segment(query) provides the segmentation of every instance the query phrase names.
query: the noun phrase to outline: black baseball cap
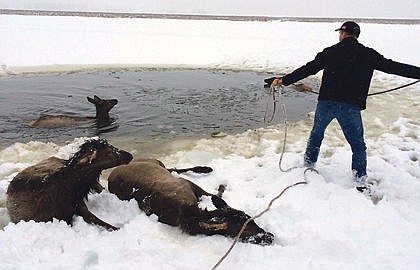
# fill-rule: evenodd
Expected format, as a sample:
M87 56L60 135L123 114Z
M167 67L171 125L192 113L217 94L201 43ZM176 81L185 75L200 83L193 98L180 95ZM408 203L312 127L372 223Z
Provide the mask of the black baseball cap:
M339 28L334 31L343 31L350 34L354 35L358 37L360 34L360 26L356 23L353 21L347 21L343 23L343 25Z

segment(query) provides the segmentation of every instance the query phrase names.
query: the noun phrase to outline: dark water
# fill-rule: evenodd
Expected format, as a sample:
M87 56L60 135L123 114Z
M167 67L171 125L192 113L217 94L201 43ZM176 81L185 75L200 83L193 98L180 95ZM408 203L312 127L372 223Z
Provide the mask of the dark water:
M0 145L4 147L14 142L26 142L32 140L61 142L77 137L99 135L105 138L135 137L139 140L170 140L186 138L208 137L213 132L237 133L265 126L263 120L269 90L263 88L263 79L273 75L264 73L204 70L165 70L102 70L72 73L6 77L0 78ZM119 102L110 112L115 121L110 127L99 129L92 122L79 126L50 129L27 126L27 122L42 115L60 115L95 116L95 107L85 97L96 95L102 98L116 98ZM288 110L288 119L292 121L306 117L307 113L314 109L316 96L306 93L300 93L291 88L286 90L284 95Z

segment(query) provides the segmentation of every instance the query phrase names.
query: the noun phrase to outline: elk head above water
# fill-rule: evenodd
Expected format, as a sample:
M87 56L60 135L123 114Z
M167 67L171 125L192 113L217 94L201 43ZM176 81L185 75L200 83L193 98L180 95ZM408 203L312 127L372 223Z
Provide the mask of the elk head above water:
M97 96L95 94L94 98L87 97L88 101L94 104L96 108L96 120L98 127L103 127L109 125L111 121L109 114L109 111L118 103L118 99L101 99Z

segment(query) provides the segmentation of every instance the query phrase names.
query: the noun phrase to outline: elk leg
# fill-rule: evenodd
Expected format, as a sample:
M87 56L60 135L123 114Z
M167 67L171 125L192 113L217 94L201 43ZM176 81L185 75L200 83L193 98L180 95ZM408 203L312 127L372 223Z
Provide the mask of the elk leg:
M77 207L76 210L76 214L82 216L82 217L84 220L86 222L90 224L98 225L103 227L110 231L116 230L120 229L107 223L103 221L97 217L91 212L88 209L85 203L85 202L82 201Z
M172 168L166 169L170 172L184 173L190 171L197 173L209 173L213 171L214 170L210 167L204 166L196 166L191 168L181 169Z
M104 189L104 188L98 181L96 182L92 185L91 189L97 193L101 193Z
M229 208L230 208L227 204L221 197L214 195L212 195L211 198L213 205L218 209L225 211Z

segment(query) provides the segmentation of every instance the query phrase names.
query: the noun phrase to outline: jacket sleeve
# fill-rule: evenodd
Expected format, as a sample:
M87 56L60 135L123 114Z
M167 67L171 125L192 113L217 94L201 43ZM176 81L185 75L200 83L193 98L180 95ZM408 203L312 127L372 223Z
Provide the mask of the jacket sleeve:
M376 55L376 63L374 68L380 71L405 77L417 79L420 79L420 67L415 66L398 62L386 58L380 54L375 51Z
M282 77L282 84L286 86L296 82L311 75L313 75L324 68L324 66L325 50L316 55L315 59L309 62L303 66L286 75Z

